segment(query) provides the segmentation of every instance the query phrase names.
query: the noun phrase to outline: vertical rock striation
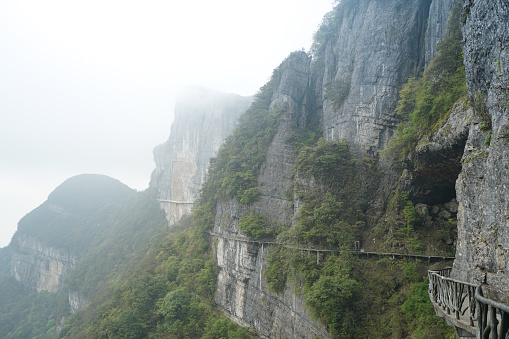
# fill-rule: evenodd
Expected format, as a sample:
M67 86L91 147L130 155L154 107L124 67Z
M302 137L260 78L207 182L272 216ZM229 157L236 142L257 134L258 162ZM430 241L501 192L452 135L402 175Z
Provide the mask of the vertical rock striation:
M218 203L215 223L213 232L219 234L217 246L217 259L220 270L216 288L215 301L231 318L241 324L253 327L264 337L297 338L329 337L325 328L317 322L310 319L302 300L294 294L289 285L283 295L275 295L269 291L263 275L268 253L267 247L261 244L248 242L249 238L241 234L238 226L240 217L252 213L262 214L269 223L273 222L282 225L291 225L294 214L293 202L286 197L284 192L292 187L291 177L296 156L292 146L285 141L297 127L302 127L308 113L306 95L308 91L310 59L305 52L294 52L283 64L283 72L279 85L272 98L271 109L285 108L278 130L267 151L267 157L258 179L261 194L259 200L250 205L243 205L235 199Z
M346 3L342 11L337 11L336 18L338 29L333 33L336 38L329 41L325 53L325 68L318 89L318 101L323 113L323 136L329 140L336 138L347 139L352 151L363 155L367 153L372 155L386 146L400 120L394 113L397 103L399 91L409 77L418 75L424 68L424 39L431 0L396 1L360 0ZM338 91L346 94L341 100L335 95Z
M454 3L461 0L433 0L430 7L427 27L425 39L425 64L428 66L432 58L437 55L437 44L447 35L447 27L449 18L451 14Z
M168 141L154 149L154 156L156 168L152 174L150 187L157 189L161 206L165 211L169 225L172 225L191 210L193 202L199 195L199 191L206 178L207 169L209 162L234 127L240 114L246 110L253 99L232 94L227 94L201 88L188 88L178 99L175 110L175 116Z
M453 273L454 277L476 283L484 283L483 289L489 296L509 304L509 272L508 268L509 254L509 201L507 191L509 184L509 21L509 3L504 0L483 0L481 1L464 1L464 57L467 85L476 116L470 128L467 143L464 150L462 171L456 185L458 204L458 241Z
M11 262L11 275L25 287L36 290L38 292L46 291L49 292L57 292L61 286L62 278L76 265L78 258L64 251L40 243L37 239L27 235L21 234L17 234L14 238L11 244L12 257Z

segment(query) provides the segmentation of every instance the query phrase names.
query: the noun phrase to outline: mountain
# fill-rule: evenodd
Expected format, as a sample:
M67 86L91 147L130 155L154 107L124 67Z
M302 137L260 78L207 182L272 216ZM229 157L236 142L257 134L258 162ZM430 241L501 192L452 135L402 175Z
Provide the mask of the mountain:
M0 302L0 336L4 338L51 337L56 335L69 315L86 306L101 284L110 285L109 279L119 280L119 274L128 274L128 263L130 259L144 254L154 236L166 230L164 214L150 192L138 193L117 180L103 175L83 174L68 179L54 190L45 202L21 219L10 245L2 249L0 265L2 291L4 296Z
M187 87L178 98L175 109L175 119L172 125L169 139L164 144L157 146L154 150L154 158L156 166L151 179L150 187L158 190L158 199L166 213L168 222L170 226L177 222L185 214L190 213L194 201L198 198L200 189L205 180L210 159L215 156L220 146L236 125L238 118L250 105L252 98L223 93L199 87Z
M80 260L68 270L62 287L77 301L72 313L55 298L60 292L27 295L4 266L13 248L0 251L4 283L18 301L3 296L0 324L8 329L6 337L20 337L24 328L32 328L31 336L77 338L227 338L399 338L454 337L454 330L436 316L428 295L427 270L453 265L451 277L483 286L486 296L507 304L507 192L507 154L509 5L503 0L342 0L324 17L310 52L294 51L274 70L271 78L252 99L197 91L179 104L169 141L155 149L156 166L149 189L90 212L87 224L97 225L97 230L76 253ZM58 226L62 234L37 234L34 239L55 246L70 228ZM60 202L50 215L86 215ZM15 309L17 305L32 304L29 315ZM177 203L186 203L186 209L168 207Z

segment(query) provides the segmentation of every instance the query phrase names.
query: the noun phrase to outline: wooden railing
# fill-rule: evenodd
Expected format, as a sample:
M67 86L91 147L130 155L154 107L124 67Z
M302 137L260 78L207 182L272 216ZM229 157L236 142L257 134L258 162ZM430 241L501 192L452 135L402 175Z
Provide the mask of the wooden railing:
M477 330L477 338L484 339L505 339L509 338L509 308L507 305L496 302L487 298L483 297L481 286L478 286L476 290L475 297L477 303L477 307L479 308L477 321L478 325Z
M279 242L269 239L246 237L248 236L241 236L234 234L225 234L213 232L209 232L209 235L215 238L222 238L224 239L248 243L271 245L278 245L290 249L320 253L330 253L347 252L356 254L359 257L367 258L374 257L389 257L392 259L400 259L404 258L417 259L427 259L428 262L435 261L445 261L454 260L456 257L427 255L426 254L406 253L376 252L377 251L368 252L361 250L346 250L338 248L335 249L331 248L313 248L300 244L291 244Z
M444 316L453 318L453 321L448 321L448 323L453 324L456 328L460 327L464 330L476 335L478 339L509 339L509 306L494 301L483 296L481 285L477 285L460 281L450 278L451 267L440 270L428 271L429 293L430 298L433 303L442 308ZM461 326L462 322L465 326Z
M431 300L442 308L449 316L452 312L458 321L460 317L464 317L467 310L469 311L468 315L469 325L474 327L474 322L476 318L476 314L475 291L478 285L463 282L450 278L451 268L433 271L428 271L429 292Z

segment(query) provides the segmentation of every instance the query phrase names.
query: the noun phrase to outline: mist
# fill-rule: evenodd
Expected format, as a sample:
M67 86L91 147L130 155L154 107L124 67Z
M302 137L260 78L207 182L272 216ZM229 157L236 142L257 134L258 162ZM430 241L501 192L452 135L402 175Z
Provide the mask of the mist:
M0 248L8 244L20 218L43 202L55 187L71 176L83 173L97 173L111 176L138 190L147 189L153 167L152 148L168 139L176 96L185 86L196 85L247 96L252 95L268 80L273 70L291 51L310 48L313 36L325 13L332 9L332 0L272 1L155 1L132 2L120 1L38 1L9 0L0 2L0 118Z

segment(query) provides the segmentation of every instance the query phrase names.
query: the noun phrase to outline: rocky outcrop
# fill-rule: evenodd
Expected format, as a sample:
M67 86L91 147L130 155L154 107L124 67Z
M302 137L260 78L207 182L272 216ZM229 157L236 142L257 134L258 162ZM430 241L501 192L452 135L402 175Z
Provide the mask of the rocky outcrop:
M477 118L470 127L468 139L464 150L462 171L456 184L458 204L458 241L456 258L452 275L457 278L475 283L482 283L484 293L498 301L509 303L509 201L507 190L509 183L509 57L509 3L503 0L464 1L464 56L467 84Z
M449 116L439 128L430 135L425 136L419 141L414 154L408 157L405 163L406 168L403 174L401 184L402 189L414 203L422 203L431 204L444 203L456 197L455 183L461 170L461 162L470 127L474 118L473 110L466 101L461 101L452 108Z
M154 156L156 167L152 175L150 187L157 189L159 201L166 214L169 225L172 225L191 210L194 200L198 197L201 186L205 180L209 162L236 124L238 117L247 109L251 102L251 98L218 92L202 88L188 88L178 99L175 110L175 116L168 141L154 149Z
M11 270L11 275L24 286L37 291L57 292L61 286L63 277L76 265L78 258L64 251L44 245L35 238L22 234L17 234L14 238L11 244L12 251Z
M354 153L374 155L377 151L385 148L397 125L400 121L394 112L397 105L399 90L409 77L418 75L424 68L424 39L431 0L396 1L359 0L354 2L347 2L337 14L338 30L334 32L337 39L330 41L325 53L325 69L318 90L318 104L322 103L323 119L323 136L330 141L335 138L346 139ZM331 95L338 92L343 96Z
M437 55L437 44L447 35L447 27L454 3L462 0L433 0L430 7L427 27L425 39L425 64L428 66L432 58Z
M293 202L286 197L284 192L292 187L292 173L296 155L292 146L286 142L291 132L306 120L307 110L306 94L308 88L310 59L305 52L294 52L283 64L284 71L278 88L273 95L271 109L284 108L283 116L277 132L267 151L267 157L258 180L261 196L253 205L243 205L235 199L218 203L215 223L213 232L217 234L217 260L220 270L216 287L215 302L233 319L239 323L253 327L264 337L298 338L329 337L326 329L317 322L310 319L302 300L294 294L289 285L283 295L275 295L269 291L263 275L268 251L266 246L249 242L247 237L241 234L238 225L241 216L251 213L258 213L264 215L269 223L273 222L282 225L291 225L294 212Z
M69 294L69 303L71 310L71 314L75 314L74 313L87 305L89 301L86 297L78 292L74 291L70 291Z

